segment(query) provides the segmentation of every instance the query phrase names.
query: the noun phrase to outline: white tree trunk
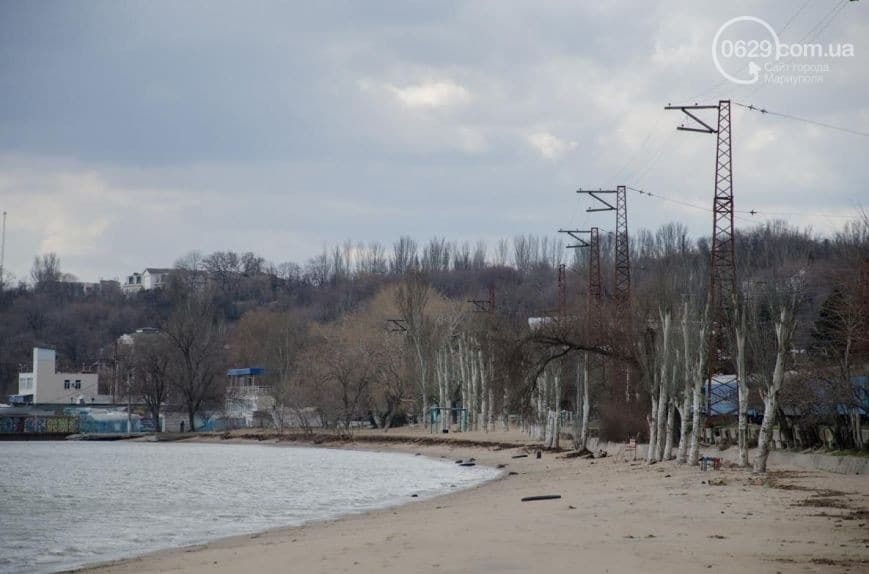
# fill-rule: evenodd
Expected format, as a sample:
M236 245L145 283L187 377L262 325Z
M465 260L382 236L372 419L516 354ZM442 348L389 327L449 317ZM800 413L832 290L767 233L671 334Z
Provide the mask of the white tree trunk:
M747 413L749 401L749 391L746 364L746 322L745 309L739 307L737 302L738 315L735 330L737 374L738 404L738 464L742 467L749 467L748 450L748 432Z
M578 450L582 450L587 449L590 409L589 386L589 358L587 352L583 356L583 362L579 379L578 384L581 384L581 405L580 422L578 438L578 443L574 446Z
M688 450L689 421L691 405L691 399L692 395L689 388L684 390L681 405L679 409L680 419L680 436L679 445L677 453L677 461L683 464L687 462Z
M667 411L669 403L668 391L668 385L663 379L660 385L660 389L657 407L656 422L657 429L656 434L657 441L655 459L659 461L664 460L664 453L666 438L666 430L665 430L667 415Z
M699 459L700 433L701 435L703 420L702 422L701 409L702 393L705 380L700 372L695 372L695 378L692 390L692 420L690 438L690 446L688 456L688 464L693 466L698 465Z
M690 427L689 418L691 414L691 405L693 389L692 376L691 332L689 328L689 307L687 301L683 305L681 324L683 348L683 363L682 376L683 380L682 393L682 403L679 409L680 417L680 436L677 461L683 464L687 463L688 453L688 435Z
M532 428L534 440L545 441L546 435L546 418L544 400L544 394L545 376L540 376L537 380L536 403L535 408L535 417Z
M479 393L480 399L479 424L484 431L488 432L489 402L488 404L489 391L488 386L489 382L482 350L478 351L478 367L480 375L480 384Z
M790 349L790 343L795 325L795 318L794 313L795 301L789 306L785 306L781 309L780 316L775 325L777 344L776 362L771 380L767 381L765 392L761 393L765 405L764 416L758 439L758 451L754 466L755 472L766 472L767 462L771 443L776 412L778 394L783 384L785 371L785 362Z
M554 418L552 431L551 446L550 448L558 449L560 445L560 426L561 420L560 397L560 376L556 374L553 378L554 392Z
M673 446L673 432L675 412L675 402L671 396L668 404L665 430L666 434L666 437L662 460L669 460L673 458L672 454Z
M495 418L494 389L492 388L491 379L490 380L488 390L488 399L487 403L488 407L487 432L491 429L493 432L495 429Z
M774 426L777 403L777 392L770 394L762 393L764 404L764 416L759 433L758 442L758 450L754 467L755 472L766 472L767 463Z
M660 314L662 326L662 342L659 359L660 368L659 387L659 394L657 406L657 412L655 416L657 442L650 444L650 449L655 445L655 454L654 459L659 461L664 460L664 452L666 439L665 432L665 427L669 402L669 388L670 378L669 374L670 360L670 347L671 313L662 311Z
M509 429L509 396L506 383L503 390L501 411L502 421L502 430L506 433Z
M657 430L658 428L657 421L658 401L658 397L657 393L653 392L651 394L651 405L650 414L646 416L649 428L649 443L647 455L647 462L651 463L656 461Z

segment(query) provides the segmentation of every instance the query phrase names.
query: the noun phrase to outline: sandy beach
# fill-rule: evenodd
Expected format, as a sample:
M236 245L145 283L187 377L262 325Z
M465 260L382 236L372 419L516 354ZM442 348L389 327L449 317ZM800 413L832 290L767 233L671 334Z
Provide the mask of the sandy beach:
M869 572L869 477L781 467L762 477L736 467L707 472L670 462L651 465L616 454L594 460L564 457L547 451L541 457L511 458L526 452L525 448L460 444L422 445L406 442L343 444L342 448L398 451L451 460L474 458L479 465L506 465L504 477L481 487L389 509L250 536L235 537L200 546L164 551L87 570L92 573L131 573L412 572L741 572ZM500 433L466 433L461 439L500 442L506 437ZM524 496L559 494L558 500L522 502Z

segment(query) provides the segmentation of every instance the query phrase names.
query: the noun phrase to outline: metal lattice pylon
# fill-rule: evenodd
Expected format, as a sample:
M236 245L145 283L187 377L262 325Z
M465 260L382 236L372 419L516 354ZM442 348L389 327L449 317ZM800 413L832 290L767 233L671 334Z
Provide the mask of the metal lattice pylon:
M626 196L626 186L617 186L616 195L616 226L615 249L614 290L614 296L618 313L623 317L628 315L630 303L630 257L628 237Z
M618 185L615 190L578 190L578 193L587 194L605 206L604 207L588 208L586 212L615 211L616 218L614 281L614 298L617 323L624 326L630 320L631 294L630 252L629 245L626 189L626 185ZM624 392L616 391L615 396L623 395L626 403L631 403L630 374L626 367L624 373ZM604 194L616 194L615 205L599 197ZM599 260L597 264L599 269Z
M596 307L599 322L600 308L603 293L601 276L600 257L599 227L590 227L590 234L589 266L588 289L588 301Z
M564 317L566 310L566 265L563 263L558 265L558 274L557 278L558 286L558 313L559 317Z
M736 286L735 262L733 193L730 101L722 100L719 104L718 119L713 227L710 292L712 309L717 313L724 314L724 310L730 307Z
M711 323L709 333L707 374L706 413L712 415L712 408L717 404L727 404L733 401L737 383L731 377L717 378L728 352L726 348L728 339L723 333L730 328L730 312L736 290L732 145L731 114L731 100L719 100L718 105L666 106L665 109L679 109L696 123L691 126L678 126L679 130L716 134L715 191L713 209L713 230L711 255L710 288L708 299ZM717 128L712 127L692 111L717 108L718 116Z

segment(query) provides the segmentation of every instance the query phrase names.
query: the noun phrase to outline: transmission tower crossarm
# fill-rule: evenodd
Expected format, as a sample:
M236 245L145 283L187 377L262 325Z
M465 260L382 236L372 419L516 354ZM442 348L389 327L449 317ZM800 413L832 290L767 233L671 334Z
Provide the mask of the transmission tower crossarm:
M677 130L686 131L690 131L702 133L717 133L717 129L716 129L688 110L719 109L718 105L706 105L676 106L668 105L663 109L668 110L680 110L702 127L690 127L682 125L677 127Z
M599 202L607 207L587 208L585 212L615 211L617 208L609 202L598 196L597 194L615 194L619 192L616 190L605 190L601 189L595 190L587 190L579 189L576 193L584 194L588 194Z
M561 233L565 233L578 242L577 244L569 245L565 247L569 249L589 247L590 243L583 237L578 234L590 234L592 230L583 230L575 229L569 230L563 229L559 229L558 232Z

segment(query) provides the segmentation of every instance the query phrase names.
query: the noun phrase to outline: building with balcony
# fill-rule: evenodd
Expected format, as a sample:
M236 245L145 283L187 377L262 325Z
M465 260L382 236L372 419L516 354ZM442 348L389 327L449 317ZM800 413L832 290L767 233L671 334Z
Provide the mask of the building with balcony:
M126 294L130 294L145 290L150 290L163 287L168 281L169 276L174 269L158 268L146 268L142 273L135 272L128 276L121 287L122 291Z

